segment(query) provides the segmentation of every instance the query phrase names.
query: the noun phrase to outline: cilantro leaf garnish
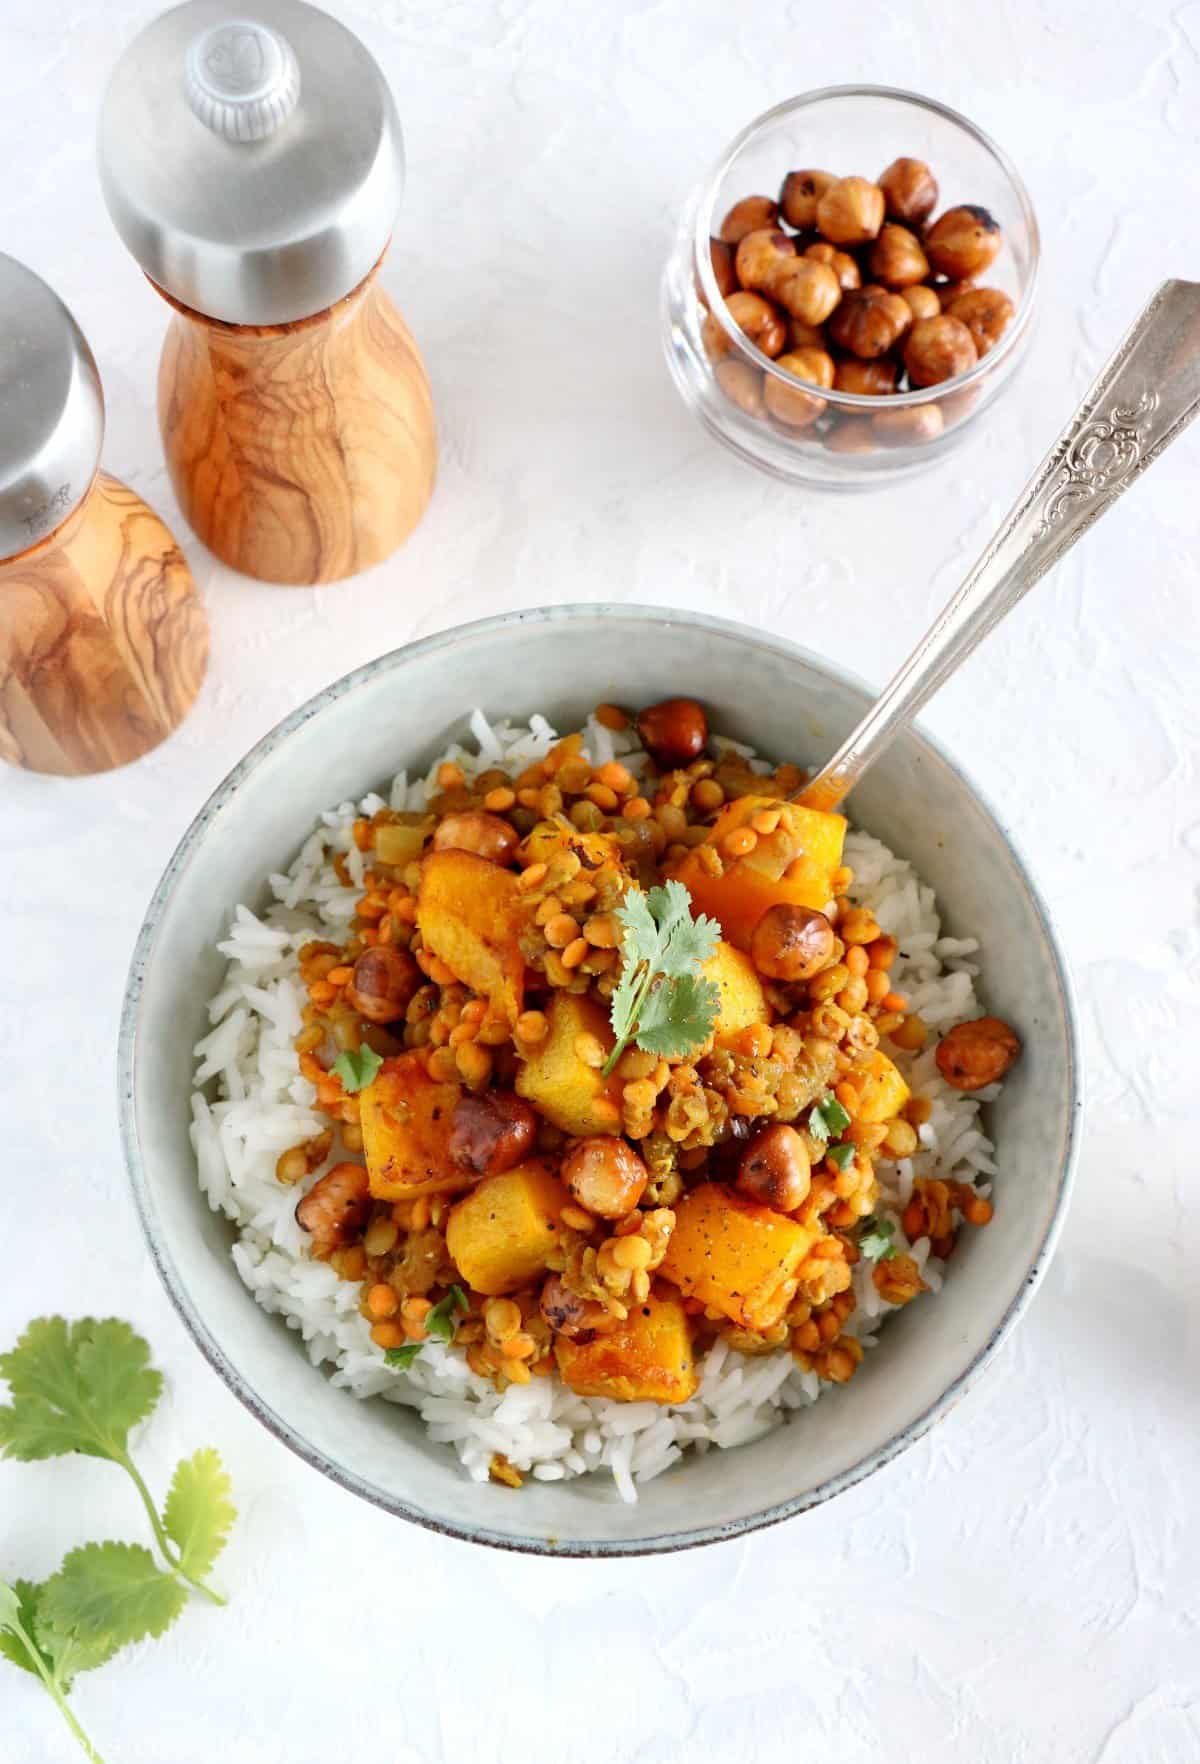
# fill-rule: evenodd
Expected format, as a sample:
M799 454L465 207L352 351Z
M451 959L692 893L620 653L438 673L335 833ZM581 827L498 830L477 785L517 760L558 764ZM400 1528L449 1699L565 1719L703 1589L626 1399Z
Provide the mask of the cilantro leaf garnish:
M60 1316L32 1321L14 1350L0 1356L0 1376L7 1381L14 1401L0 1410L0 1448L5 1456L29 1462L74 1452L115 1460L124 1452L130 1428L153 1411L161 1393L162 1376L149 1365L149 1347L127 1324L117 1319L83 1319L70 1325Z
M210 1448L203 1448L177 1465L163 1512L164 1529L178 1548L182 1567L193 1577L202 1578L209 1573L225 1544L236 1513L230 1499L231 1481L217 1452Z
M711 1031L719 1003L719 990L714 983L696 975L687 974L661 982L651 988L641 1013L636 1040L643 1050L669 1058L680 1058L706 1039Z
M0 1580L0 1655L27 1672L39 1675L37 1660L40 1651L35 1640L37 1599L38 1589L30 1582L18 1578L12 1585Z
M18 1578L12 1586L0 1580L0 1656L40 1680L90 1760L102 1762L66 1700L76 1673L101 1667L117 1650L119 1644L104 1632L84 1638L60 1635L39 1623L41 1600L46 1588Z
M41 1605L48 1583L36 1584L18 1578L11 1587L0 1580L0 1654L15 1665L42 1679L53 1696L55 1692L47 1680L52 1679L64 1697L69 1691L77 1673L104 1665L119 1647L104 1631L86 1636L56 1634L43 1619ZM74 1719L61 1703L69 1723Z
M187 1600L186 1590L173 1573L160 1570L149 1550L140 1545L107 1542L86 1544L69 1552L58 1571L40 1589L37 1623L39 1633L49 1632L51 1639L104 1636L115 1650L149 1636L160 1637L177 1617Z
M349 1094L356 1094L372 1082L383 1062L382 1056L364 1042L357 1051L343 1050L333 1062L331 1069L341 1081L343 1089Z
M674 879L645 893L630 889L616 915L622 927L622 970L610 1004L610 1017L616 1041L603 1070L609 1075L631 1041L646 1051L679 1059L707 1039L718 1016L720 997L718 985L702 976L701 967L716 951L721 928L705 914L692 918L690 893L682 882Z
M0 1407L0 1455L31 1462L72 1454L107 1460L121 1467L134 1483L147 1514L161 1562L143 1545L120 1542L88 1543L69 1552L57 1572L43 1583L0 1581L0 1657L39 1678L90 1759L99 1759L66 1700L76 1674L102 1666L131 1641L162 1634L184 1608L189 1585L218 1605L226 1601L203 1581L224 1544L235 1514L229 1498L229 1480L215 1451L203 1450L178 1465L162 1516L129 1453L129 1431L151 1414L161 1394L162 1376L151 1366L149 1345L124 1321L48 1317L32 1321L14 1349L0 1356L0 1375L8 1384L11 1402Z
M150 1346L124 1320L85 1318L71 1324L59 1316L33 1320L12 1350L0 1356L0 1377L7 1382L12 1401L0 1409L0 1455L27 1462L74 1453L107 1460L121 1467L133 1481L146 1510L159 1549L172 1574L178 1574L216 1603L224 1603L184 1561L183 1552L158 1513L147 1487L129 1455L128 1436L133 1426L149 1416L161 1396L162 1375L150 1365ZM205 1490L193 1486L191 1506L208 1504L222 1541L233 1512L228 1508L227 1483L216 1452L205 1453ZM181 1464L175 1475L187 1479L187 1469Z
M898 1253L892 1242L895 1230L894 1220L879 1219L872 1215L863 1220L858 1241L858 1248L861 1254L873 1261L893 1259Z
M827 1148L826 1159L840 1172L845 1172L853 1161L856 1154L856 1148L851 1142L846 1141Z
M453 1339L456 1327L453 1314L457 1310L465 1312L469 1311L469 1301L459 1285L452 1285L443 1298L426 1313L424 1320L425 1336L420 1340L410 1342L385 1350L385 1359L388 1364L404 1369L411 1365L417 1357L428 1339L434 1339L449 1344Z
M453 1339L455 1328L453 1314L456 1309L466 1313L469 1308L468 1301L460 1286L452 1285L444 1297L425 1315L424 1322L426 1336L448 1343Z
M831 1091L811 1108L808 1126L810 1133L820 1141L825 1142L840 1136L851 1125L851 1117Z

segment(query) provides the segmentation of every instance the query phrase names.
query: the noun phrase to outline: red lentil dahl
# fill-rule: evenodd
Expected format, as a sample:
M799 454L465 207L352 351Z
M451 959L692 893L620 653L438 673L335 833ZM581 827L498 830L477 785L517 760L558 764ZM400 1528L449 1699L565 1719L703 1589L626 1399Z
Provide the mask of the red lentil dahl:
M675 698L636 717L652 761L642 779L618 760L592 767L575 732L514 776L496 767L469 782L458 765L443 764L426 813L380 812L355 820L352 839L368 865L346 941L310 941L299 953L308 1000L294 1048L330 1129L281 1153L275 1170L281 1184L301 1183L333 1155L335 1125L345 1156L322 1175L296 1207L313 1253L357 1286L373 1340L384 1352L423 1342L439 1302L457 1286L465 1303L453 1334L474 1371L503 1386L554 1373L583 1393L678 1403L695 1391L695 1357L719 1336L747 1355L787 1345L799 1363L833 1384L853 1377L863 1348L848 1330L860 1236L879 1199L876 1160L912 1156L929 1102L911 1094L885 1049L920 1050L929 1030L888 981L898 944L845 895L852 879L835 829L797 840L794 765L763 778L732 752L709 758L703 707ZM622 903L673 874L687 879L696 905L720 921L722 940L704 970L719 986L719 1013L703 1040L677 1056L629 1045L611 1070L610 1004L622 972ZM967 1184L918 1179L902 1220L904 1233L950 1255L961 1224L986 1225L992 1205ZM952 1029L938 1051L946 1082L969 1091L1002 1075L1020 1050L1014 1031L994 1018ZM891 1253L875 1261L871 1277L888 1304L907 1304L925 1289L913 1257ZM333 1069L339 1054L366 1048L383 1061L369 1085L353 1093ZM608 704L595 713L607 729L628 728L626 712ZM520 1475L498 1454L491 1475L515 1485Z

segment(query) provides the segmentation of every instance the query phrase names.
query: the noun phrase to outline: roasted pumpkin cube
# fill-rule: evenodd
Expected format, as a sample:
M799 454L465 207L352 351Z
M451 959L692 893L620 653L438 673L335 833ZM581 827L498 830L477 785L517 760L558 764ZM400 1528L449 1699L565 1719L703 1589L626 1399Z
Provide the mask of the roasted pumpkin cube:
M450 1158L449 1143L453 1111L462 1091L458 1083L433 1081L429 1076L422 1058L414 1052L387 1059L360 1095L361 1125L371 1194L378 1199L401 1199L421 1194L444 1193L472 1185L475 1175L457 1168Z
M767 1021L769 1013L763 985L750 958L727 942L721 941L713 955L702 966L703 976L717 984L720 994L719 1012L714 1028L714 1034L718 1042L753 1024Z
M864 1124L880 1124L896 1117L910 1097L910 1088L895 1065L882 1051L876 1050L854 1064L847 1076L861 1096L856 1118Z
M514 1023L523 1005L524 964L518 938L526 911L515 874L471 852L448 848L431 852L422 862L416 917L425 947L444 962L458 980L489 1000L498 1013Z
M709 914L721 924L724 937L741 950L748 950L755 926L770 906L786 902L825 911L832 898L832 873L840 865L847 822L844 817L761 796L745 796L727 803L705 841L720 850L728 834L748 825L762 811L778 811L780 819L772 834L758 834L753 852L736 861L725 860L721 875L711 875L699 858L699 848L692 848L673 873L689 887L695 911Z
M597 1002L587 996L558 991L547 1006L548 1033L520 1065L515 1082L515 1090L561 1131L580 1137L612 1132L619 1127L623 1082L614 1074L605 1079L599 1070L583 1061L575 1044L582 1034L597 1040L608 1054L615 1042L607 1014Z
M562 1380L579 1395L606 1397L623 1402L650 1401L666 1404L683 1403L693 1396L698 1386L688 1318L679 1299L669 1288L657 1285L643 1304L633 1306L625 1323L586 1342L576 1342L559 1335L554 1346Z
M797 1289L799 1269L817 1236L811 1229L718 1183L704 1183L688 1191L676 1205L676 1219L660 1274L675 1284L686 1297L696 1297L742 1327L759 1332L778 1323Z
M451 1208L445 1232L448 1251L467 1284L488 1297L510 1292L527 1285L546 1270L548 1257L562 1236L560 1213L571 1197L544 1161L533 1159L481 1181L475 1189Z

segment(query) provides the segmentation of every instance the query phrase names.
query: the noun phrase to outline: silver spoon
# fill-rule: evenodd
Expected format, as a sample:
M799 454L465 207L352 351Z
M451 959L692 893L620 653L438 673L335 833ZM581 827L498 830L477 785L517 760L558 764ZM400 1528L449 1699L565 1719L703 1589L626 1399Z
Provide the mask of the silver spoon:
M1178 280L1165 282L1134 324L963 583L855 729L830 760L792 799L808 807L830 810L838 805L888 744L900 733L978 644L1185 428L1200 408L1200 285Z

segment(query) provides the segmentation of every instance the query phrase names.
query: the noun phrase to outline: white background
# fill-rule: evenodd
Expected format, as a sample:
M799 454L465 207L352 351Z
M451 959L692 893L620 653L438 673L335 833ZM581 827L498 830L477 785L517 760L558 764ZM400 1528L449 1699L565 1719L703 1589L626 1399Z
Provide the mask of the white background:
M1198 429L1182 441L942 694L927 719L1006 811L1051 903L1079 985L1090 1100L1078 1192L1056 1263L1026 1322L981 1387L899 1463L826 1508L758 1537L669 1559L608 1565L539 1562L449 1543L376 1513L305 1469L246 1415L201 1361L157 1286L127 1196L116 1132L113 1049L126 962L151 887L193 812L249 744L313 691L370 656L445 625L520 605L611 597L705 610L769 626L882 680L943 601L1126 324L1165 274L1200 275L1200 3L1008 0L1005 5L783 5L771 0L360 0L341 9L384 62L407 130L410 182L386 277L428 357L439 412L442 472L432 509L404 552L364 578L310 593L233 578L178 527L212 618L212 668L196 710L174 740L134 768L92 781L0 778L0 1093L0 1344L43 1311L122 1313L150 1336L170 1389L141 1453L158 1488L177 1455L211 1441L231 1465L242 1517L219 1574L230 1609L191 1608L172 1633L78 1683L75 1702L110 1764L303 1764L336 1756L389 1764L675 1764L675 1760L1116 1764L1189 1764L1198 1757L1200 1210L1196 1188L1200 669L1195 643ZM920 88L966 111L1011 150L1032 189L1046 241L1041 324L1022 378L967 448L918 484L849 501L784 490L727 456L692 425L669 385L657 338L657 282L679 203L727 138L768 104L813 85L860 78ZM0 244L49 278L76 313L98 356L110 406L106 461L178 524L153 418L153 383L165 313L112 234L96 188L91 135L104 74L154 0L0 0ZM0 1574L45 1574L84 1536L140 1536L140 1514L116 1470L65 1461L0 1468ZM0 1758L11 1764L70 1757L72 1743L39 1689L0 1663Z

